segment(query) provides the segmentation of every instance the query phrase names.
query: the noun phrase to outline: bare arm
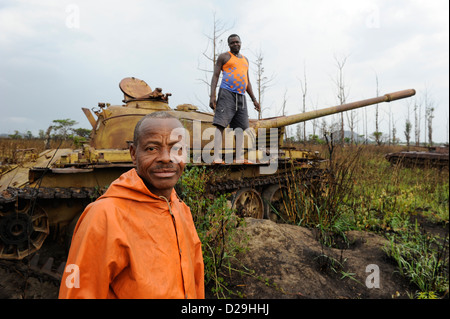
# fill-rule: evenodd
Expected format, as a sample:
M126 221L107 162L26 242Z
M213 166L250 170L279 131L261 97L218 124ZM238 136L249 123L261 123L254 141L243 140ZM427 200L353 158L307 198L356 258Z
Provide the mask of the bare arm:
M252 87L250 80L248 71L247 70L247 75L248 83L247 88L246 90L249 95L251 98L256 110L259 112L260 110L260 105L255 97L253 92Z
M209 104L212 109L215 110L216 106L216 90L220 74L221 71L224 64L228 61L230 57L228 53L223 53L219 55L219 56L214 67L213 76L212 75L211 86L210 102Z

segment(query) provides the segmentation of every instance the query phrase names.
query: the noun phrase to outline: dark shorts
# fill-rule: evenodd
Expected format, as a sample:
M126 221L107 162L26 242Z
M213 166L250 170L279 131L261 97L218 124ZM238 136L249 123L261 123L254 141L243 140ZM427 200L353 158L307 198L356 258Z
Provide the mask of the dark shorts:
M230 124L230 128L241 128L244 130L249 127L248 110L247 112L246 96L229 91L229 90L220 88L219 90L215 113L214 115L213 124L217 126L221 126L225 128Z

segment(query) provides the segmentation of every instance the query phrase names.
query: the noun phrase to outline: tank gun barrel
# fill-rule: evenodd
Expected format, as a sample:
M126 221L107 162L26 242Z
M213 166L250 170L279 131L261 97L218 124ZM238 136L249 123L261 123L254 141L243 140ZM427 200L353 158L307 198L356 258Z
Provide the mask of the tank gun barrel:
M413 96L417 92L413 89L407 89L409 90L404 90L386 94L382 96L377 97L340 105L330 107L318 110L301 113L289 116L282 116L274 118L260 120L255 123L255 128L276 128L294 124L333 114L351 110L362 107L384 102L389 102Z

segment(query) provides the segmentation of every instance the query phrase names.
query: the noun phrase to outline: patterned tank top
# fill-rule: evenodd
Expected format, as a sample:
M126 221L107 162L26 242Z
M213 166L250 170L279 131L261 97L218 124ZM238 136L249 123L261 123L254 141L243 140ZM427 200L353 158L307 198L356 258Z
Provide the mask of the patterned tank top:
M222 82L220 87L239 94L245 94L248 82L247 74L249 65L248 64L247 59L243 56L240 58L237 57L230 52L231 58L223 65L222 70Z

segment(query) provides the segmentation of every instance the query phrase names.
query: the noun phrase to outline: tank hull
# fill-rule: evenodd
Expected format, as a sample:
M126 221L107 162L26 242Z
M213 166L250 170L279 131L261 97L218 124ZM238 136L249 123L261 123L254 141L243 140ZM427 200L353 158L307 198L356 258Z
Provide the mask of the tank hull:
M427 152L397 152L395 153L389 153L384 156L391 164L396 165L413 168L418 167L416 168L432 167L440 169L449 169L449 153Z

